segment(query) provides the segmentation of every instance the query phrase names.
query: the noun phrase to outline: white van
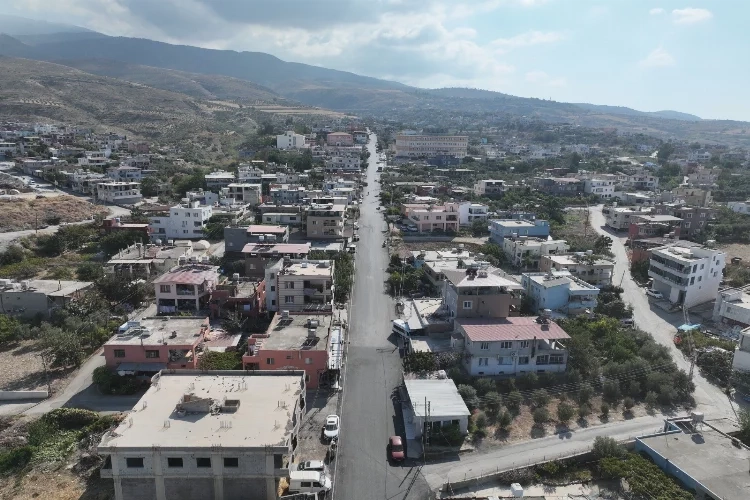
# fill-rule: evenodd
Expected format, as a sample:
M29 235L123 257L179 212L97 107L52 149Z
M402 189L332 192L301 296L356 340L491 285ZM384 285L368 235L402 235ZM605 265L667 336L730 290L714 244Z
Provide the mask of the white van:
M329 477L324 473L320 471L289 471L289 493L313 493L326 492L330 490L332 485Z
M398 319L392 321L392 333L407 339L410 335L408 324L405 321Z

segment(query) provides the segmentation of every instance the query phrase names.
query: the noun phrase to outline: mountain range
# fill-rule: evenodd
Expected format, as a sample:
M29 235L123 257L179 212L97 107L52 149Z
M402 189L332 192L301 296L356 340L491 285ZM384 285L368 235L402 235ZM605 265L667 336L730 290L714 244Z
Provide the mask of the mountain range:
M750 142L750 123L710 120L677 111L644 112L624 107L596 105L587 103L563 103L541 99L523 98L492 91L463 88L421 89L390 81L294 62L287 62L266 53L207 49L134 38L109 36L80 28L43 23L40 27L32 21L20 25L7 22L5 15L0 18L0 55L55 63L75 68L90 74L109 77L186 95L198 99L212 99L251 102L297 103L367 116L388 116L393 113L438 111L506 114L592 127L614 127L625 131L646 133L666 138L737 143Z

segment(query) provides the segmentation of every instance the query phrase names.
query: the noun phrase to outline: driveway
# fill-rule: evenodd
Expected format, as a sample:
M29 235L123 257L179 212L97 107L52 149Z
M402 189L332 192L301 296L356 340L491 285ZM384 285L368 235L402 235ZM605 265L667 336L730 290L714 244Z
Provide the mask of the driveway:
M624 243L626 239L623 233L618 233L605 227L605 219L601 211L601 206L591 208L590 214L592 226L598 234L609 236L613 239L612 251L615 256L615 265L613 277L613 283L624 288L623 299L633 307L635 324L642 330L650 333L655 340L669 349L673 360L682 370L689 371L690 363L674 344L673 339L677 327L685 322L682 313L669 313L651 305L645 294L645 290L637 285L630 276L628 255ZM697 410L704 412L707 418L730 418L736 421L736 416L731 402L721 389L710 383L700 375L699 370L695 367L693 380L696 386L694 396L697 403Z
M392 398L393 392L400 383L401 363L397 348L389 339L391 320L395 318L393 301L385 293L385 272L388 256L382 245L386 227L382 216L376 209L378 203L379 183L374 182L376 177L375 137L373 135L368 146L371 154L366 177L369 191L361 207L358 251L356 255L356 271L350 319L349 345L343 382L344 391L341 404L342 423L339 455L335 464L336 469L333 496L334 500L382 500L388 498L403 498L416 472L410 463L402 466L390 464L387 459L386 448L388 437L404 431L401 415ZM426 483L419 475L409 494L409 499L424 498L427 493Z

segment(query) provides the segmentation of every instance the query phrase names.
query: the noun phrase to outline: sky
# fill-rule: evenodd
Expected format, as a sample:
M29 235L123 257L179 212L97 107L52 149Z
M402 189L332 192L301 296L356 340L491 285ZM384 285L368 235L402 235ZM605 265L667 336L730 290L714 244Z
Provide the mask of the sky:
M0 11L35 19L74 24L110 35L131 36L208 48L267 52L282 59L338 69L426 88L456 86L487 89L525 97L626 106L646 112L669 109L695 114L703 118L750 120L750 99L745 98L750 77L750 30L746 29L750 13L749 0L235 0L0 0Z

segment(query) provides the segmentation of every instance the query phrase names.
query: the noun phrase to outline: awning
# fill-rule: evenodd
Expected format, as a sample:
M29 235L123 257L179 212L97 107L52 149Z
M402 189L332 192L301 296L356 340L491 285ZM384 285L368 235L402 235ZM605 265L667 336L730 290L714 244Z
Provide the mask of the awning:
M139 363L125 362L118 365L116 371L121 375L130 374L134 374L137 372L145 372L154 373L167 368L167 363Z
M700 328L702 326L699 324L684 324L679 327L678 326L678 330L684 332L692 330L696 330Z

